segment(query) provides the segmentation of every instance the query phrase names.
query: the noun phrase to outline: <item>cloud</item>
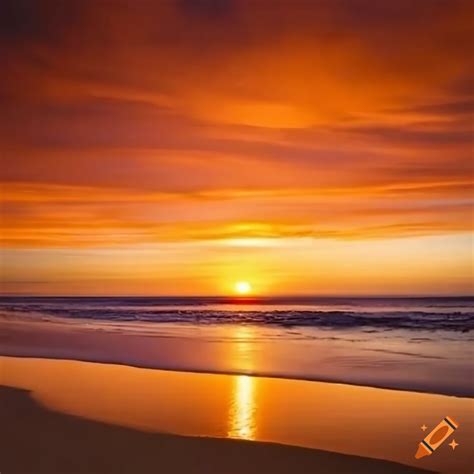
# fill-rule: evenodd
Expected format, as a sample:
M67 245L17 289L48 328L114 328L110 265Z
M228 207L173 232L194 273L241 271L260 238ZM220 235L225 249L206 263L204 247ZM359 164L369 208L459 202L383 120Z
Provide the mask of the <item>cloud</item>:
M274 2L216 1L137 2L71 1L2 1L0 16L0 47L6 66L0 80L0 142L5 163L1 170L5 246L20 247L111 245L122 242L131 243L260 237L365 238L463 232L470 229L468 196L472 178L472 24L472 1L373 2L369 1Z
M111 247L127 244L148 244L164 242L226 241L240 239L285 239L289 238L342 239L366 239L445 234L469 231L471 206L470 184L468 180L450 183L408 184L401 186L366 186L357 188L300 189L230 190L175 192L157 192L96 187L20 184L3 185L7 197L2 206L3 228L3 245L10 247Z

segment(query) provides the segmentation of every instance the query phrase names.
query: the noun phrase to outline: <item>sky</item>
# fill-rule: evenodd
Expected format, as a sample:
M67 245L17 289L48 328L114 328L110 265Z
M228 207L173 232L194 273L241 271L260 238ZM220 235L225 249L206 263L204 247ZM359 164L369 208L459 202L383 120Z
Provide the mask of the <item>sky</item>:
M0 51L4 63L0 77L1 211L1 293L57 295L218 295L232 293L236 282L248 281L254 294L421 294L472 294L473 70L472 50L474 2L457 0L380 1L372 0L165 0L161 1L89 0L3 0L0 4Z

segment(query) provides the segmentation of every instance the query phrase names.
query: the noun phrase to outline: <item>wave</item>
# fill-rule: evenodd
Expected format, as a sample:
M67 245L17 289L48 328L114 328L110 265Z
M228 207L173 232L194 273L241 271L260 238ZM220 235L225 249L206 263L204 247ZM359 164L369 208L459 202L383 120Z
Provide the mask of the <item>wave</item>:
M474 313L466 312L388 311L373 312L341 311L279 310L237 311L181 309L157 310L118 308L62 307L44 307L40 305L2 305L3 315L25 315L30 314L31 318L58 317L74 320L93 320L117 322L127 322L134 321L154 324L165 323L184 323L201 325L224 324L258 325L288 327L310 327L339 329L362 328L375 328L379 330L383 329L434 330L468 332L474 329Z

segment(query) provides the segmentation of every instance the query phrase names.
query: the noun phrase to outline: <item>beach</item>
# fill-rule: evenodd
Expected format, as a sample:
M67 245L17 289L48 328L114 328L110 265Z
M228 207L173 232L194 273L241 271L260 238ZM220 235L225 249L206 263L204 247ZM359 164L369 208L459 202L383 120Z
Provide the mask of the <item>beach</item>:
M252 472L411 472L415 469L457 474L473 472L474 463L470 445L474 435L472 357L473 300L469 298L365 299L337 298L124 298L4 298L0 298L0 383L7 405L5 439L9 470L0 468L4 472L200 472L211 473ZM433 455L414 459L419 442L447 415L459 423L459 429Z
M1 398L9 402L0 404L6 412L4 435L9 470L5 468L2 472L212 472L416 472L418 468L436 472L459 473L470 472L473 460L469 447L474 433L471 399L325 383L257 377L191 373L145 369L111 364L45 359L1 357L2 386ZM454 453L446 444L434 455L417 461L413 456L424 433L419 429L423 424L434 425L448 413L463 425L455 435L459 446Z

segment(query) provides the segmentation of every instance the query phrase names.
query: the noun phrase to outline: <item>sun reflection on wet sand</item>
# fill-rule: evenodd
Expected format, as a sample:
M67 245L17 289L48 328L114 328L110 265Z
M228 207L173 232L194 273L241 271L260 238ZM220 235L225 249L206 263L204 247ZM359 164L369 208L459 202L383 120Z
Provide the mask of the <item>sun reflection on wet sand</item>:
M234 377L234 382L229 412L228 437L250 440L254 440L256 435L256 404L255 400L257 379L246 375L239 375ZM235 343L231 355L235 362L237 369L245 372L252 371L254 363L252 348L253 333L252 328L244 326L240 326L235 329Z
M245 374L253 371L255 366L254 355L254 329L246 326L238 326L232 329L232 337L235 342L231 344L230 357L231 365L234 365L234 370Z
M49 409L78 417L150 432L163 432L194 436L227 437L296 445L362 456L386 459L420 467L413 452L423 435L419 427L447 414L463 423L455 440L465 447L474 436L474 425L472 421L472 399L316 382L255 377L244 375L235 376L164 371L88 362L7 357L0 357L0 384L30 391L34 400ZM471 472L472 458L470 451L456 449L455 454L449 448L425 461L426 468L438 472ZM252 346L257 336L249 329L248 336L234 339L234 352L245 338L247 347ZM258 352L250 350L247 362L258 357Z
M255 389L256 379L245 375L235 376L235 382L232 402L229 414L229 426L228 437L250 440L254 440L256 432L256 416Z

